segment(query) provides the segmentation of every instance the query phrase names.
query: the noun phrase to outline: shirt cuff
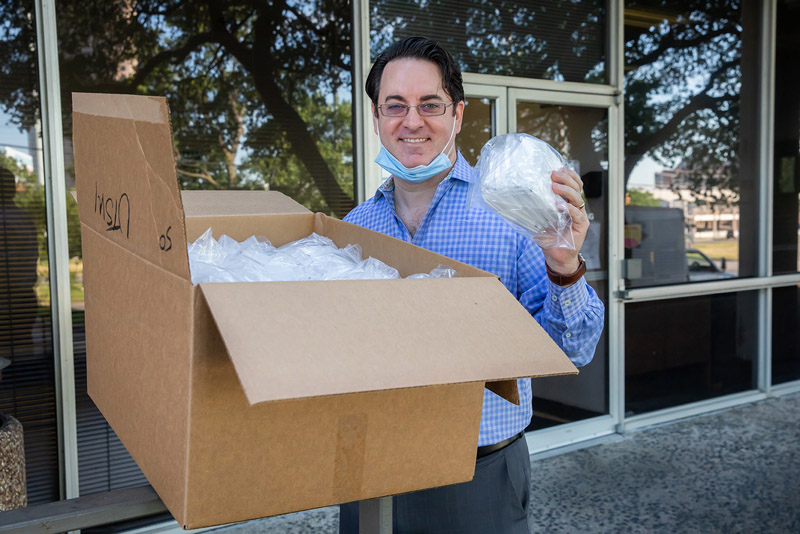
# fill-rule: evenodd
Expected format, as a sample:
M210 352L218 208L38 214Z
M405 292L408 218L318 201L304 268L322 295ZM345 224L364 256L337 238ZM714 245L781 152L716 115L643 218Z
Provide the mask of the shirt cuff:
M558 319L568 319L580 313L582 309L589 300L589 294L585 277L582 278L567 288L553 283L548 280L549 288L547 299L547 305L550 311L551 317Z

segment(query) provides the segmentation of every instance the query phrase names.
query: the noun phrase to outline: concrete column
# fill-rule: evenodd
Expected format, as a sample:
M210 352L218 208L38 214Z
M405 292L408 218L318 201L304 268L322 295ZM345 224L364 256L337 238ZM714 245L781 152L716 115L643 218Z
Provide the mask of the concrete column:
M4 414L0 414L0 512L21 508L27 506L25 463L23 433L22 425L14 418Z

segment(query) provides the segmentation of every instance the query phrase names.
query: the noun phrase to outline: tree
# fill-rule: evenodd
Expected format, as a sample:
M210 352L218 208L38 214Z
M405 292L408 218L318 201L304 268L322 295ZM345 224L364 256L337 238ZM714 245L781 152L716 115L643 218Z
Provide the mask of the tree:
M44 186L39 185L36 175L14 159L0 152L0 167L10 171L17 180L17 191L14 197L14 204L28 213L35 224L39 255L39 259L46 259L48 255ZM78 232L80 228L77 205L68 193L67 204L67 211L68 227ZM70 257L81 257L80 239L69 239L69 251Z
M707 202L736 202L739 196L714 195L711 191L738 191L738 180L741 116L740 99L743 81L741 63L743 50L742 3L737 0L685 0L678 6L665 0L644 2L633 0L626 3L625 56L627 71L625 82L625 174L626 182L637 163L647 155L668 167L680 166L689 189Z
M742 60L745 40L753 44L753 31L742 26L751 2L736 0L628 0L625 4L625 181L641 158L648 156L671 168L682 162L684 174L694 193L706 203L728 203L738 201L741 125L742 82L755 83L755 79L743 79ZM538 2L488 1L453 12L451 1L433 0L414 6L392 1L370 2L374 31L370 45L374 56L394 39L411 35L426 35L440 40L450 50L464 71L558 80L605 83L604 29L607 21L603 2L550 0ZM545 137L555 139L564 133L544 119L540 127L549 128ZM442 20L453 22L443 30ZM727 196L719 191L734 192Z
M294 158L305 171L295 177L283 176L282 182L300 190L314 191L314 202L325 211L343 216L352 206L352 168L341 165L353 155L327 152L304 118L309 116L301 107L311 93L351 101L350 8L346 2L285 0L239 2L172 0L90 0L80 3L58 3L60 61L63 108L68 113L72 91L167 95L171 107L179 174L184 187L264 187L254 174L242 178L237 170L237 159L245 163L253 153L275 151L274 138L253 136L253 132L278 132L282 142L279 158ZM35 121L36 90L13 81L13 68L0 70L0 82L15 83L16 90L0 93L0 101L15 113L14 120L23 128ZM11 65L29 69L35 59L26 42L9 33L0 40L7 57L17 58ZM16 17L14 23L30 33L28 1L4 0L0 5L0 18ZM333 107L317 107L313 122L324 123L340 137L351 137L351 124L334 124L344 116ZM65 114L64 123L69 126L69 116ZM254 173L258 163L249 166Z
M395 40L416 35L426 36L438 40L454 57L464 72L551 79L565 81L608 82L604 70L605 9L601 1L554 0L527 2L499 0L476 3L467 2L455 9L453 0L432 0L413 4L394 0L379 0L370 2L372 32L370 46L373 57Z
M638 189L628 189L626 192L626 205L658 207L662 207L660 201L653 196L650 192Z

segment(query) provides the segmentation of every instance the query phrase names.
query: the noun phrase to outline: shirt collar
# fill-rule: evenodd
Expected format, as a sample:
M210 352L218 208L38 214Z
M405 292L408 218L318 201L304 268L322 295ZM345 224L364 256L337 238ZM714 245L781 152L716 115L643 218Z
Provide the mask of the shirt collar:
M450 172L445 178L443 182L449 179L454 179L469 183L472 181L472 168L463 156L458 150L456 161ZM389 177L378 188L374 197L374 201L377 202L380 196L385 196L388 200L390 195L394 193L394 177Z

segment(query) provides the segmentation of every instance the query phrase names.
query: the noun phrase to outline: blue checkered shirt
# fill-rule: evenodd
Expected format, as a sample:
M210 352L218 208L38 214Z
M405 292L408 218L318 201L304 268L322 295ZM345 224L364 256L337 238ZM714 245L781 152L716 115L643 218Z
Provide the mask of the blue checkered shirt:
M567 288L553 284L546 276L544 255L539 247L530 239L517 233L497 215L481 209L466 209L468 189L472 176L472 168L459 152L456 163L450 173L439 185L429 208L413 238L395 211L393 178L381 184L374 197L356 207L345 217L346 221L386 234L495 274L577 366L586 365L591 359L603 329L604 306L594 291L583 279ZM520 379L518 383L520 398L519 407L485 389L478 446L494 444L517 434L529 425L532 415L531 379Z

